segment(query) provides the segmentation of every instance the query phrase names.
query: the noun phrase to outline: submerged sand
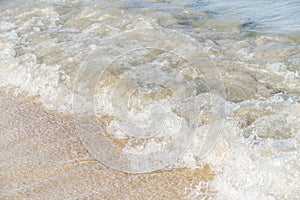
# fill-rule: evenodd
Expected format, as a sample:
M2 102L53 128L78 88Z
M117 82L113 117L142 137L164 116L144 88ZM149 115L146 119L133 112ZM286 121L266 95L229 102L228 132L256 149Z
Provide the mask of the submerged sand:
M201 169L175 169L167 171L163 171L144 174L129 174L111 169L103 165L91 156L78 137L73 121L72 116L46 110L43 106L30 99L21 96L16 97L0 90L0 132L1 136L0 145L0 199L190 199L196 197L193 199L207 199L214 197L214 193L210 188L208 181L213 179L214 173L208 165Z

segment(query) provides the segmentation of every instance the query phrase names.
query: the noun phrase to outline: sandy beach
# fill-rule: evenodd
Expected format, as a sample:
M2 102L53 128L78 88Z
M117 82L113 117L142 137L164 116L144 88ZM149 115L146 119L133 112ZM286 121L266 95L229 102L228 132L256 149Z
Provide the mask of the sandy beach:
M0 148L0 198L3 199L184 199L188 199L193 196L193 192L200 183L202 184L202 193L206 195L206 199L213 195L213 191L211 191L207 181L213 179L214 173L208 165L201 169L178 169L142 174L130 174L117 171L108 168L104 166L92 157L81 142L77 134L71 115L62 114L45 110L42 105L34 102L34 99L25 98L21 96L15 97L2 91L0 93L0 128L1 135L2 135ZM197 198L201 199L203 197L199 196Z

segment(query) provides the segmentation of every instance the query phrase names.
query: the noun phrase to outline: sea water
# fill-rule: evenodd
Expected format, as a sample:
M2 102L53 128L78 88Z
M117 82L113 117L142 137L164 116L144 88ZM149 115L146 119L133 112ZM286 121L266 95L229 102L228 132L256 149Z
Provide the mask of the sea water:
M300 88L300 4L297 0L279 1L260 0L250 1L179 1L175 0L163 1L156 0L146 1L109 1L78 0L74 1L19 1L0 1L0 85L10 91L35 96L47 109L76 114L79 134L88 149L99 161L118 170L142 173L160 169L185 167L196 168L209 163L216 172L216 176L211 184L219 199L299 199L300 164L300 106L299 102ZM102 131L104 136L89 134L95 130L91 128L99 120L101 125L96 131ZM201 197L201 190L196 188L189 198ZM114 144L110 138L121 141ZM100 145L105 150L98 150Z

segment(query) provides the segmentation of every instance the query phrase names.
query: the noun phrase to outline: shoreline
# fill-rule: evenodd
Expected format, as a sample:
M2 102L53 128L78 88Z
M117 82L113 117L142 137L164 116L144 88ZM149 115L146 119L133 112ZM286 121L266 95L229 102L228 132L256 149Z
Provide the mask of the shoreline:
M160 198L188 198L192 195L198 196L198 194L193 194L193 189L196 189L197 185L202 184L207 186L206 190L201 188L201 192L207 196L214 197L214 191L211 191L208 181L212 180L215 174L208 165L201 169L191 169L185 168L162 171L145 174L130 174L110 169L102 165L89 154L81 142L76 133L75 127L73 124L71 115L61 114L57 112L48 111L40 104L33 101L32 99L20 96L16 97L0 90L0 109L2 114L0 129L3 136L1 143L0 163L1 171L0 177L1 199L75 199L97 198L106 199L146 199L151 197Z

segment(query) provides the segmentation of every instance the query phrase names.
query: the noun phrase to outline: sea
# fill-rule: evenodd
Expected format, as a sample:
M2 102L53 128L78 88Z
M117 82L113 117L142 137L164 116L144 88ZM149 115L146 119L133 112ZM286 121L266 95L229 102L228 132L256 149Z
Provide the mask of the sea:
M118 171L141 174L180 168L196 169L209 164L216 175L209 183L215 194L213 199L290 200L300 198L300 0L108 0L0 0L0 87L17 96L21 94L33 98L47 110L72 115L79 137L89 153L102 164ZM203 195L200 182L192 193L181 199L212 199Z

